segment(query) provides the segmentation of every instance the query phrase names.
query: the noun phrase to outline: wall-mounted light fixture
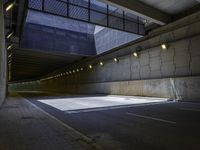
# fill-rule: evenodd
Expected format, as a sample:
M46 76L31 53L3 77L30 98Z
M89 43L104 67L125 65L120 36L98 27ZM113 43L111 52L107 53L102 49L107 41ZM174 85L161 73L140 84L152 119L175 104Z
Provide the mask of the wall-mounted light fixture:
M118 58L114 58L114 60L113 58L114 62L118 62L119 61Z
M90 63L89 68L90 69L94 68L93 67Z
M6 35L6 39L8 39L15 33L12 31L10 32Z
M163 50L167 50L169 47L169 45L165 43L161 44L161 49Z
M133 52L133 56L135 57L139 57L139 53L137 52Z
M12 54L11 54L7 56L9 57L8 58L12 57Z
M104 63L102 62L98 63L101 65L99 66L104 66Z
M141 46L137 46L135 51L133 53L134 58L135 57L139 57L139 52L142 51L142 47Z
M15 1L11 1L5 4L5 8L6 12L7 12L12 9L15 4Z
M8 50L12 49L13 45L14 44L10 44L9 46L8 44L7 50Z

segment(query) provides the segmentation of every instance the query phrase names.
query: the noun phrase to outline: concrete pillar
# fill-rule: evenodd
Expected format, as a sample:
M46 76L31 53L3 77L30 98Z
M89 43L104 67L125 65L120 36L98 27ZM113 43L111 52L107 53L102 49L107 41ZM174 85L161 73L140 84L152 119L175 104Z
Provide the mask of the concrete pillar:
M5 40L4 23L4 16L3 5L3 1L0 1L0 105L4 102L6 95L6 90L7 88L6 89L7 82L6 84L7 80L7 52L5 46Z

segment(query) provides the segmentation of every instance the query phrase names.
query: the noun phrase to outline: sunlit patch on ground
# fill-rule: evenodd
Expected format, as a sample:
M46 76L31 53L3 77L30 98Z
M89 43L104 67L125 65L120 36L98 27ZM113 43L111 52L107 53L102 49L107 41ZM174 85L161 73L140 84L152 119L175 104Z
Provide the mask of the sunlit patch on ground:
M43 99L37 100L40 102L46 104L62 111L65 111L69 113L94 111L101 110L114 109L119 108L130 107L134 105L147 104L152 104L165 102L168 100L165 98L143 97L129 96L116 96L110 95L108 96L100 96L76 97L52 99Z

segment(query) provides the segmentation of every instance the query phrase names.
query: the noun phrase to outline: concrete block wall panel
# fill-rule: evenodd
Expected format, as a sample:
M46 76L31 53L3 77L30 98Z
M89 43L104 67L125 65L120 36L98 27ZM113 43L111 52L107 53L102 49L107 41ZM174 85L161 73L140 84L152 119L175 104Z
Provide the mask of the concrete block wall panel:
M147 93L148 96L161 97L173 98L173 95L171 95L171 89L170 89L171 87L169 83L169 79L163 79L161 80L145 80L144 82L143 93L147 94L145 93Z
M116 62L118 63L114 65L119 66L115 68L115 79L112 81L118 81L122 80L120 81L125 80L130 80L130 73L131 69L130 64L130 57L128 56L129 57L124 57L120 58L119 62Z
M4 101L6 96L7 86L7 54L5 46L5 40L4 23L4 16L3 5L3 1L0 1L0 107L1 105Z
M138 58L136 58L132 57L131 60L131 65L132 63L131 68L131 80L136 80L140 79L140 62Z
M198 77L193 78L195 79L189 78L185 78L184 81L185 81L187 86L185 87L187 92L187 97L183 97L183 100L187 100L190 99L194 101L199 101L200 97L200 78ZM179 83L181 79L180 78L177 82L179 81Z
M143 90L142 86L144 82L143 80L139 80L135 81L130 81L128 82L128 86L124 88L127 90L127 95L136 95L140 96L143 95ZM124 95L123 93L122 95Z
M149 49L149 54L150 60L149 64L150 62L150 78L161 78L161 51L160 47L155 47L157 48L153 48Z
M178 76L184 75L185 76L191 75L190 62L191 60L189 48L190 42L190 40L181 40L183 41L179 41L174 43L175 53L174 59L175 67L175 75Z
M193 37L191 40L190 48L191 58L191 62L190 64L193 76L194 75L198 75L200 71L200 66L199 68L200 60L200 36L195 36L197 37Z
M200 96L199 91L200 93L200 77L187 77L185 78L176 78L175 81L175 85L178 99L184 100L199 101Z

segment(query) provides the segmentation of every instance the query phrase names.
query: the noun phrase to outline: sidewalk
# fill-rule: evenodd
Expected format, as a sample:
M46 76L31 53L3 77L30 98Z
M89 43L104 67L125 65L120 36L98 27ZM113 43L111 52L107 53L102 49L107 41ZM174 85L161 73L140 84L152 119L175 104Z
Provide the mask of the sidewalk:
M0 150L96 150L97 146L88 138L78 132L63 124L57 120L51 117L38 108L33 105L25 99L20 97L15 94L11 94L7 99L5 104L0 108Z

